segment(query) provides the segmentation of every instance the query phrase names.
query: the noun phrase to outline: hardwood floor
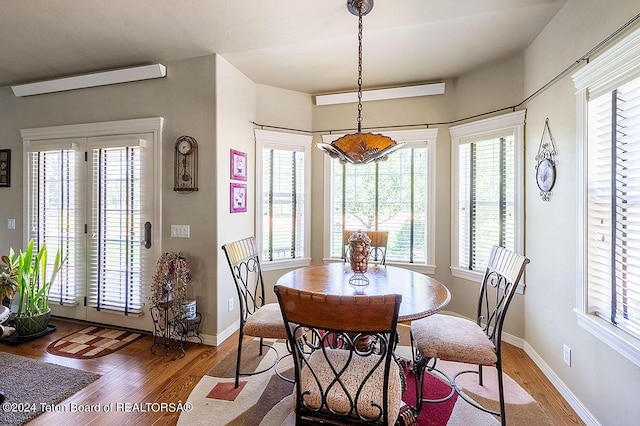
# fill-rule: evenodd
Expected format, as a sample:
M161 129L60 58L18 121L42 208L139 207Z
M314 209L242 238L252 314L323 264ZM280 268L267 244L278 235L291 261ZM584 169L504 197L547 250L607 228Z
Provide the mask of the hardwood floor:
M90 360L79 360L51 355L45 351L48 344L83 327L81 323L54 318L51 322L57 325L57 330L35 340L18 345L0 343L0 350L48 362L99 373L103 376L59 405L68 410L72 403L85 406L113 404L115 412L61 412L44 413L29 423L29 425L102 425L107 424L130 425L175 425L180 414L156 410L147 403L184 403L199 380L218 360L235 351L236 340L233 336L217 347L188 343L185 358L179 358L177 349L171 350L167 356L163 349L156 347L156 354L151 354L152 336L147 335L113 354ZM537 400L556 425L580 425L584 424L524 351L506 343L503 347L504 370ZM215 425L215 418L210 422Z
M502 349L503 371L512 378L538 402L549 417L556 425L583 425L585 424L542 372L523 350L510 344L502 343Z

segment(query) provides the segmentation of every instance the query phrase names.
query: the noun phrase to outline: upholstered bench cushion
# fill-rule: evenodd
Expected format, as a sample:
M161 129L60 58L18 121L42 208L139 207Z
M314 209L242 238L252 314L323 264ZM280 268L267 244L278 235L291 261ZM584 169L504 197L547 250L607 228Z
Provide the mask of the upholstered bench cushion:
M374 367L380 357L376 355L360 357L352 353L353 358L340 378L346 390L336 383L331 388L327 393L327 406L336 413L349 413L351 406L347 394L351 395L351 399L355 398L358 387L364 382L366 376ZM356 404L359 415L368 419L377 419L381 412L374 404L382 407L384 371L384 361L376 368L371 377L367 380ZM326 392L327 387L335 380L335 375L331 369L329 361L336 371L340 371L344 366L351 352L341 349L328 349L326 359L322 350L315 351L309 358L309 363L313 371L317 376L322 388ZM401 404L401 382L398 364L392 360L389 375L388 398L389 424L394 424L398 416ZM301 371L300 385L303 392L310 392L302 398L307 407L318 410L323 400L316 380L311 372L309 367L305 366Z
M483 331L476 323L466 319L442 314L435 314L411 323L411 331L419 352L423 356L429 358L437 358L443 360L481 365L491 365L498 361L494 346Z
M287 339L287 335L281 310L279 304L275 303L270 303L263 306L247 319L243 330L245 335L261 337L262 336L269 336L270 338Z

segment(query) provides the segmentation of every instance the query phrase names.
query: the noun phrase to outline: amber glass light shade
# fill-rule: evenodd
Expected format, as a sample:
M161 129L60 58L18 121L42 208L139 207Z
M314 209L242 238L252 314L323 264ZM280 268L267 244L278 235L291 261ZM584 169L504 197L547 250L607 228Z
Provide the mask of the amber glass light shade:
M386 160L388 155L403 145L397 143L392 139L384 135L371 133L353 133L341 137L330 144L322 143L317 144L318 148L329 154L332 158L338 158L342 163L363 164L382 160Z

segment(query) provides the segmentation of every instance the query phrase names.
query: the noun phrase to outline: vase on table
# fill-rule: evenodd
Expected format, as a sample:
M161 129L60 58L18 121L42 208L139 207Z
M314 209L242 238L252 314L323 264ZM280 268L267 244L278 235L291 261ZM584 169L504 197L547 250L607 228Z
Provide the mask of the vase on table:
M359 230L351 235L348 240L349 246L349 258L350 266L354 274L353 276L349 278L349 283L353 285L367 285L369 281L365 274L368 268L368 263L371 245L370 246L371 240L367 235Z

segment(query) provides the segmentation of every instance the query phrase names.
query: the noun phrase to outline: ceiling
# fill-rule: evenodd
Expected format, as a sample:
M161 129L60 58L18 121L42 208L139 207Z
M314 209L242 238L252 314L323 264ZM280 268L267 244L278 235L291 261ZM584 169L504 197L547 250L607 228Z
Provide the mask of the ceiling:
M6 0L0 2L0 86L152 63L160 63L210 54L218 53L256 83L313 94L328 93L355 89L357 79L357 17L348 12L345 0ZM373 10L363 18L363 88L374 88L432 82L456 77L472 69L485 66L526 48L564 5L567 0L376 0Z

